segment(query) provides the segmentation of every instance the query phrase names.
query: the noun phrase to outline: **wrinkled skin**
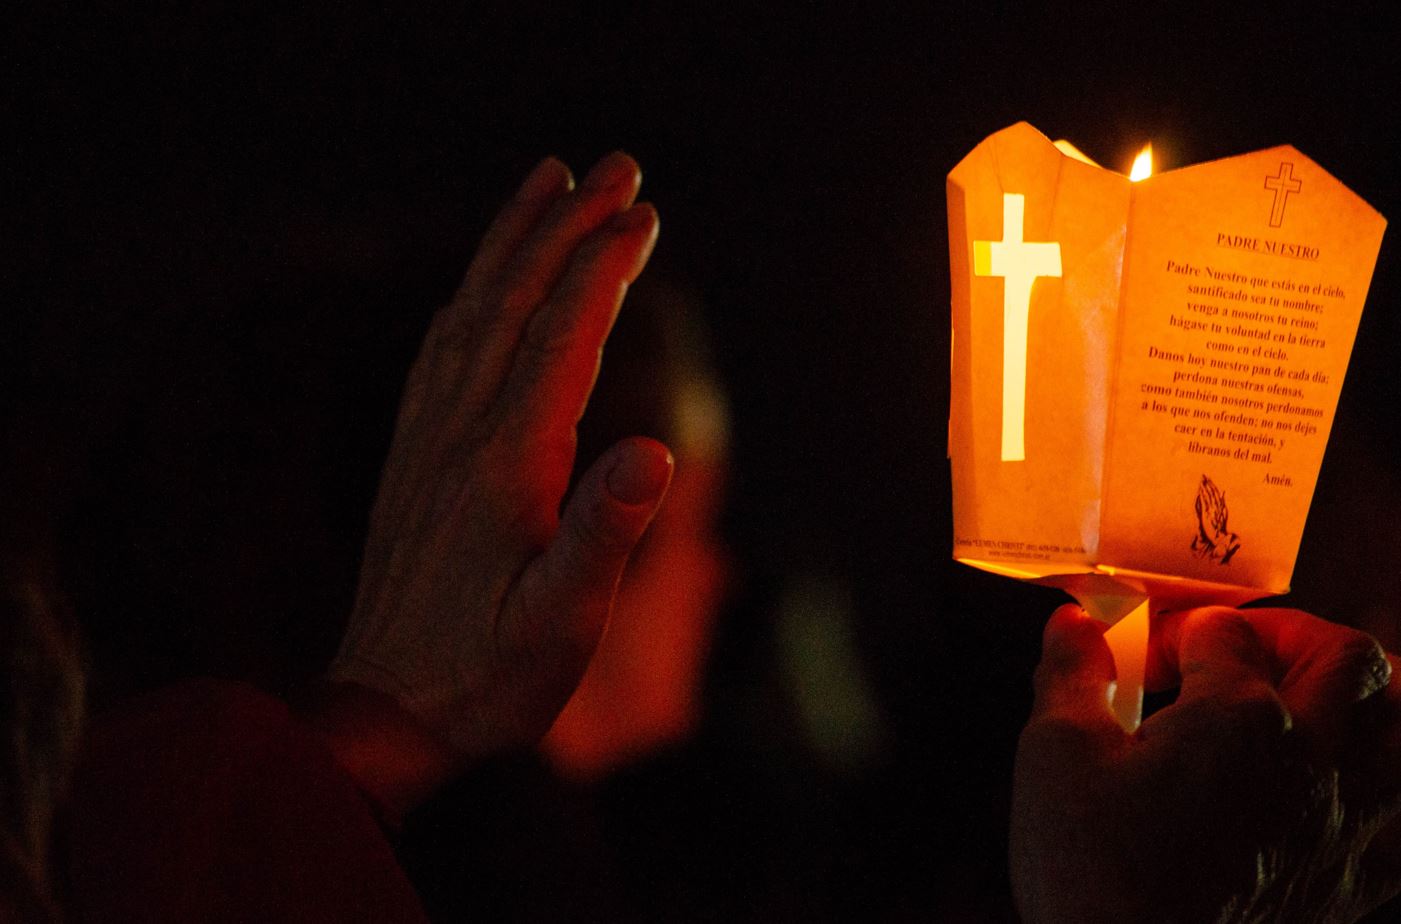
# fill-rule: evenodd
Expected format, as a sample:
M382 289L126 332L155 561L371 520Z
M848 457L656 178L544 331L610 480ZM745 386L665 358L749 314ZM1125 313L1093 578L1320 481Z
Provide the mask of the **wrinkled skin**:
M1014 789L1011 862L1017 904L1026 922L1351 922L1397 892L1401 885L1397 816L1401 782L1401 700L1388 658L1372 637L1297 611L1204 609L1157 618L1149 658L1149 684L1182 686L1176 701L1148 718L1134 736L1123 733L1106 705L1115 670L1099 624L1072 605L1056 611L1046 629L1033 713L1020 739Z
M577 189L566 166L551 158L538 165L487 233L455 298L437 314L410 372L373 514L350 628L329 674L335 694L312 710L344 764L370 791L396 785L393 774L415 763L414 747L439 746L439 775L481 756L532 743L544 733L577 684L605 626L620 572L666 490L673 464L668 449L652 440L628 439L609 450L586 473L560 515L575 453L575 429L597 374L602 347L627 288L645 264L657 235L657 213L647 204L634 204L641 176L631 158L617 153L602 159Z

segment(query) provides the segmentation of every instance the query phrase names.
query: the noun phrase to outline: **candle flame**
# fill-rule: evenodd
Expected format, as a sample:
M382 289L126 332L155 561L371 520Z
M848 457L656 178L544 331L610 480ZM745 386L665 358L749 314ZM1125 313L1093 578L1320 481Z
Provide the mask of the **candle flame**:
M1147 144L1134 160L1129 175L1130 182L1136 182L1148 178L1152 173L1153 169L1151 144Z

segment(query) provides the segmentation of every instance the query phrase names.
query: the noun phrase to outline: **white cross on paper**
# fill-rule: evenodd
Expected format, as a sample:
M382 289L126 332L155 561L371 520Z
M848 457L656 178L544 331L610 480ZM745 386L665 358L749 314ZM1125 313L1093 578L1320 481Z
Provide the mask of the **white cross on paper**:
M1001 457L1003 461L1023 461L1025 457L1024 435L1027 346L1031 292L1035 278L1062 276L1059 242L1028 242L1023 239L1025 196L1017 193L1003 193L1003 239L999 241L974 241L974 272L976 276L999 276L1004 278L1004 317Z

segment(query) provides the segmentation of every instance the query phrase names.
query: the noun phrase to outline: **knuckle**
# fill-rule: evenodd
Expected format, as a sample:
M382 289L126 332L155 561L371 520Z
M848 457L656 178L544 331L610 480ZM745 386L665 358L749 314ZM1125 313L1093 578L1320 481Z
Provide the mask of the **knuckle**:
M1254 632L1247 621L1236 611L1222 607L1210 607L1200 611L1197 620L1199 629L1208 631L1219 638L1219 643L1230 645L1233 653L1256 647L1257 641Z
M522 340L522 350L530 357L537 359L544 359L558 355L565 349L570 339L570 327L562 316L563 312L556 310L554 304L545 304L530 320L525 329Z
M610 556L626 552L630 544L626 532L611 514L608 505L602 498L592 500L587 508L573 522L575 542L573 546L576 556L585 560L593 559L601 555Z

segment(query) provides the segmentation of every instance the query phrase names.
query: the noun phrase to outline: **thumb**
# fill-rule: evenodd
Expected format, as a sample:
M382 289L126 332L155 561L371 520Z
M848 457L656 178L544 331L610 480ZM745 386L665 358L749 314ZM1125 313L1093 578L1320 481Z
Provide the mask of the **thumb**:
M559 636L586 659L591 654L606 623L618 582L631 552L655 514L670 483L675 461L666 446L652 439L634 436L615 445L594 463L579 482L564 511L559 530L543 554L522 577L522 600L528 602L526 637Z
M1102 781L1094 778L1094 770L1118 752L1128 739L1111 712L1109 695L1116 676L1112 655L1103 637L1104 627L1077 605L1063 605L1053 613L1043 633L1043 654L1034 677L1035 699L1030 717L1019 738L1015 772L1017 797L1014 801L1014 855L1019 852L1017 828L1033 822L1037 815L1049 817L1048 808L1078 803L1099 790Z
M1033 718L1057 718L1098 730L1112 726L1117 730L1109 704L1111 685L1116 678L1112 655L1103 637L1104 627L1077 605L1069 604L1060 607L1052 615L1044 630L1042 659L1036 671Z

